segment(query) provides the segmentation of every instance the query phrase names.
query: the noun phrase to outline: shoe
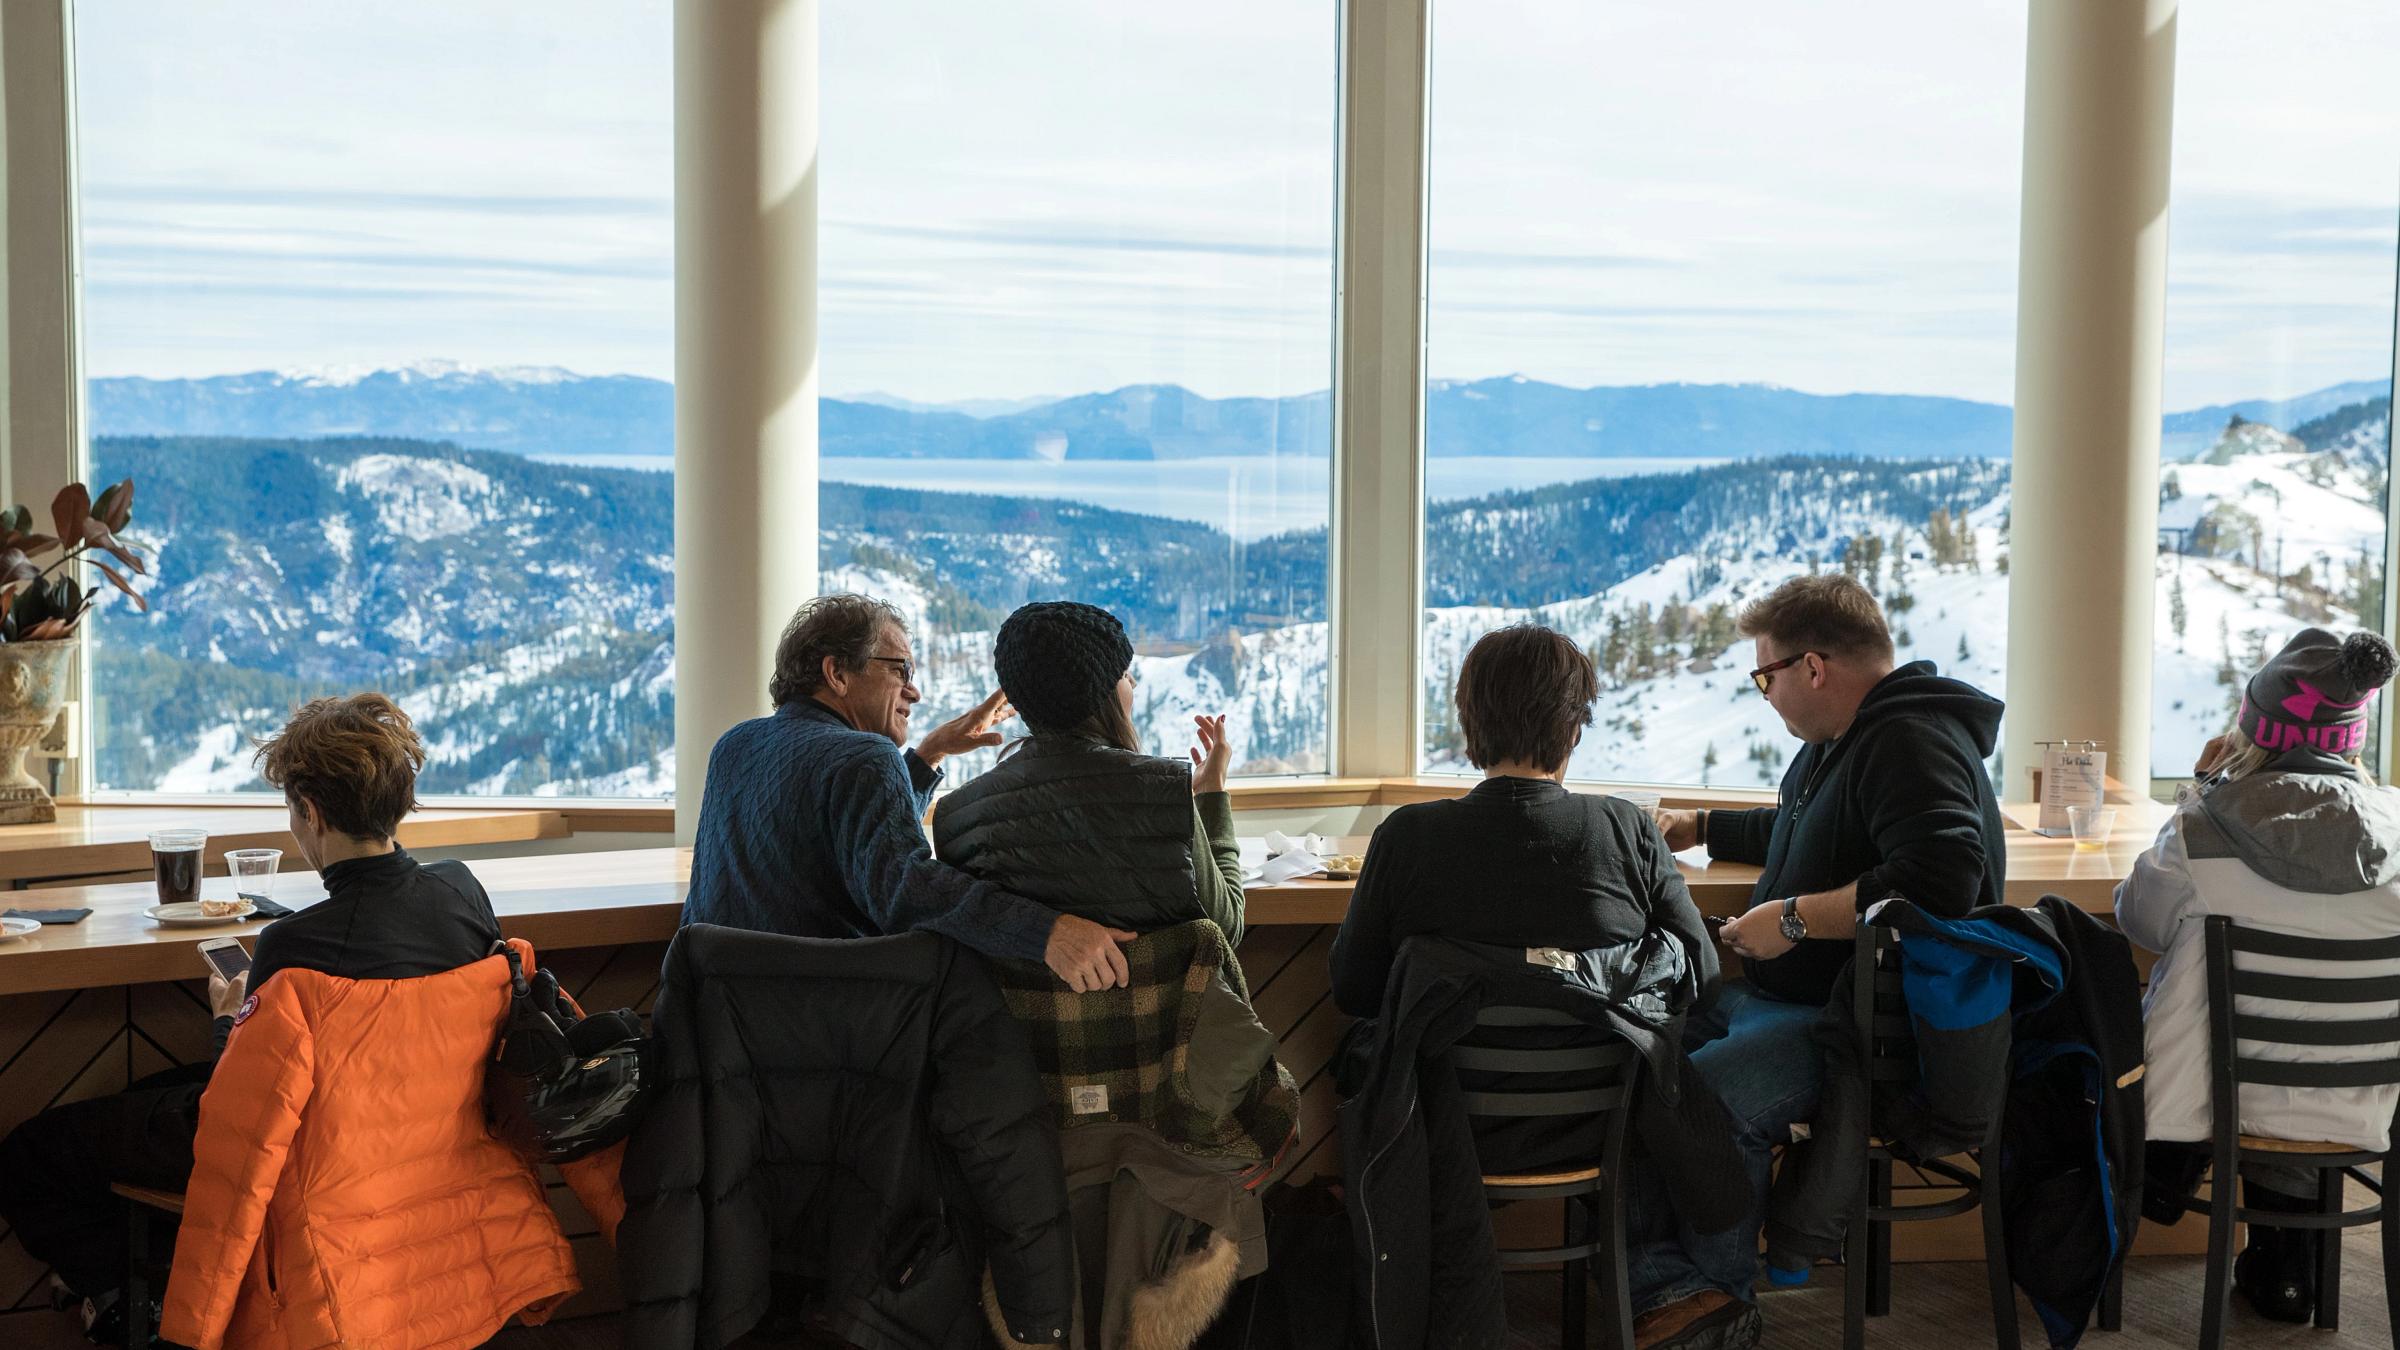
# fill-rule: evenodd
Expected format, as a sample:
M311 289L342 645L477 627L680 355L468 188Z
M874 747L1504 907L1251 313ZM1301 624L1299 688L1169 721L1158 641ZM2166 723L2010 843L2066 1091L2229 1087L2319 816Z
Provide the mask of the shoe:
M120 1290L109 1290L95 1297L83 1299L80 1310L80 1318L85 1339L96 1345L122 1346L127 1338Z
M1653 1309L1635 1320L1634 1333L1636 1350L1752 1350L1760 1340L1762 1324L1756 1307L1717 1290L1707 1290Z
M2311 1230L2281 1229L2251 1225L2248 1244L2236 1261L2234 1271L2235 1288L2261 1318L2298 1325L2312 1321L2316 1296L2314 1234Z
M127 1344L126 1311L120 1290L109 1290L95 1297L82 1299L78 1311L85 1340L96 1345L123 1347ZM159 1299L148 1299L148 1318L152 1331L144 1350L159 1343L156 1332L163 1310Z

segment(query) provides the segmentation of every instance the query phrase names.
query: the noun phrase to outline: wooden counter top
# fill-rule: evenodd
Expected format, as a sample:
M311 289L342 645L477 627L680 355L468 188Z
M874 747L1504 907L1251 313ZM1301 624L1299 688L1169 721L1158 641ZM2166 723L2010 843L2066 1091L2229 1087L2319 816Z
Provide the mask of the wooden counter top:
M0 887L47 878L85 877L149 869L152 865L146 836L153 830L180 827L204 828L210 833L204 860L210 870L221 873L226 849L279 848L297 857L284 807L271 805L214 806L210 805L59 805L55 823L0 826ZM561 812L513 808L430 808L410 814L399 826L398 840L405 847L434 848L564 838L572 832Z
M665 848L475 861L471 868L490 894L505 935L525 938L539 954L547 950L669 940L675 931L689 874L689 851ZM202 940L228 935L253 936L267 925L262 920L200 927L162 927L142 911L156 904L155 886L146 882L32 890L7 895L0 908L92 908L94 914L76 925L48 925L27 938L0 944L0 995L200 978L207 972L193 948ZM315 872L279 873L272 899L297 909L325 897ZM228 878L207 878L201 887L204 898L232 898L232 883Z
M2041 836L2024 825L2039 818L2034 804L2003 804L2009 858L2004 896L2010 904L2031 906L2044 894L2059 894L2084 910L2105 917L2113 913L2113 890L2153 839L2172 808L2144 799L2123 803L2109 840L2099 848L2079 848L2072 839ZM1247 917L1252 924L1339 924L1355 883L1314 878L1247 890ZM1691 862L1696 853L1678 856L1678 867L1703 914L1731 917L1746 911L1761 869L1753 866L1719 861ZM1338 852L1363 853L1369 841L1362 836L1337 839Z
M506 935L527 938L539 951L668 940L675 931L690 870L689 850L657 848L477 861L472 868L489 892ZM146 882L34 890L6 895L5 904L28 908L90 907L96 912L82 924L47 926L32 937L0 944L0 994L191 979L201 970L192 946L210 936L255 934L264 923L164 929L141 912L157 901L153 884ZM2028 906L2045 893L2058 893L2091 912L2109 914L2114 886L2148 844L2168 808L2138 803L2124 807L2107 847L2092 849L2010 828L2008 900ZM1249 890L1247 915L1254 926L1336 924L1346 911L1354 883L1314 879ZM1722 861L1698 865L1678 862L1702 912L1729 916L1745 910L1759 870ZM278 876L275 899L298 908L324 896L315 873L287 872ZM230 881L212 877L202 883L205 897L231 897ZM2015 819L2033 819L2029 808L2003 808ZM1345 839L1344 851L1363 851L1365 839Z

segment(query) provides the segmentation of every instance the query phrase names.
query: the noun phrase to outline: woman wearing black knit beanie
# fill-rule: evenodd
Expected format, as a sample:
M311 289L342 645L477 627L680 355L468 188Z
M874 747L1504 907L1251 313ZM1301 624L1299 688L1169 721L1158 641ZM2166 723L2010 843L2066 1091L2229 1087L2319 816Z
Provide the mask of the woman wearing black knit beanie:
M2226 914L2246 927L2319 938L2387 938L2400 931L2400 790L2378 786L2361 766L2372 703L2400 663L2390 642L2372 632L2338 635L2305 628L2247 682L2232 729L2210 741L2173 816L2114 893L2118 925L2133 943L2159 953L2144 1002L2149 1217L2172 1223L2207 1165L2213 1106L2203 917ZM2399 1089L2244 1087L2237 1120L2243 1134L2386 1149ZM2317 1296L2313 1231L2254 1224L2235 1271L2235 1288L2264 1317L2291 1322L2311 1321ZM2317 1209L2315 1171L2244 1162L2241 1171L2244 1206L2269 1212L2310 1213ZM2356 1056L2338 1046L2312 1053L2319 1058ZM2257 1011L2280 1017L2294 1015L2273 1003ZM2359 1013L2329 1007L2327 1020Z
M1077 1230L1078 1265L1107 1277L1086 1283L1067 1342L1116 1345L1138 1321L1157 1345L1190 1344L1216 1315L1235 1279L1265 1268L1265 1223L1257 1192L1244 1183L1264 1174L1297 1129L1298 1089L1275 1059L1276 1039L1257 1019L1234 951L1244 927L1244 896L1225 777L1229 755L1221 717L1200 717L1189 762L1143 754L1131 718L1137 676L1125 628L1105 610L1074 602L1039 602L1015 610L997 632L993 661L1003 690L1030 732L985 773L944 798L934 811L935 850L945 862L1034 900L1123 932L1131 975L1127 990L1060 999L1054 974L1029 962L992 963L1009 1008L1025 1025L1058 1123L1073 1212L1103 1216ZM1119 1236L1146 1234L1129 1258Z
M1068 913L1139 934L1206 917L1238 945L1244 925L1240 864L1225 779L1231 756L1221 716L1195 718L1198 743L1187 762L1144 754L1130 716L1137 682L1132 645L1120 621L1104 609L1070 600L1028 604L1011 613L995 637L994 666L1009 702L1032 734L1007 751L999 765L943 798L933 814L937 853L947 862Z

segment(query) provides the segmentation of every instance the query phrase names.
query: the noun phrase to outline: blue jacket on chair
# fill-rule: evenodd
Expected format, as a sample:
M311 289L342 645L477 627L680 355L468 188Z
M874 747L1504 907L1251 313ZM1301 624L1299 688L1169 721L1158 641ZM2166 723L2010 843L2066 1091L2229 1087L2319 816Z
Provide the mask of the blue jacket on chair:
M1766 1239L1782 1265L1839 1254L1871 1131L1904 1157L1935 1158L1980 1147L2002 1115L2002 1205L2013 1279L2031 1298L2053 1346L2073 1346L2138 1220L2141 1026L2136 981L2125 940L2059 897L2046 897L2035 907L1982 906L1960 919L1943 919L1896 898L1874 905L1862 920L1899 932L1902 984L1918 1055L1917 1081L1871 1085L1860 1056L1849 996L1856 971L1846 971L1815 1032L1826 1057L1826 1080L1809 1142L1788 1152L1771 1196Z

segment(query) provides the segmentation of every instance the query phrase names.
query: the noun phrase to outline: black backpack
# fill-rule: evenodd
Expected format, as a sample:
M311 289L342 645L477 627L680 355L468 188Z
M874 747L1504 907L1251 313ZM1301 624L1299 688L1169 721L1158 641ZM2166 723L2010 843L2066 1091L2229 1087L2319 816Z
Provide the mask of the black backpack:
M637 1122L644 1097L646 1032L641 1016L628 1008L585 1016L546 968L528 976L515 948L500 942L493 950L511 963L511 1003L485 1069L484 1094L487 1124L492 1134L534 1164L572 1162L627 1137Z

